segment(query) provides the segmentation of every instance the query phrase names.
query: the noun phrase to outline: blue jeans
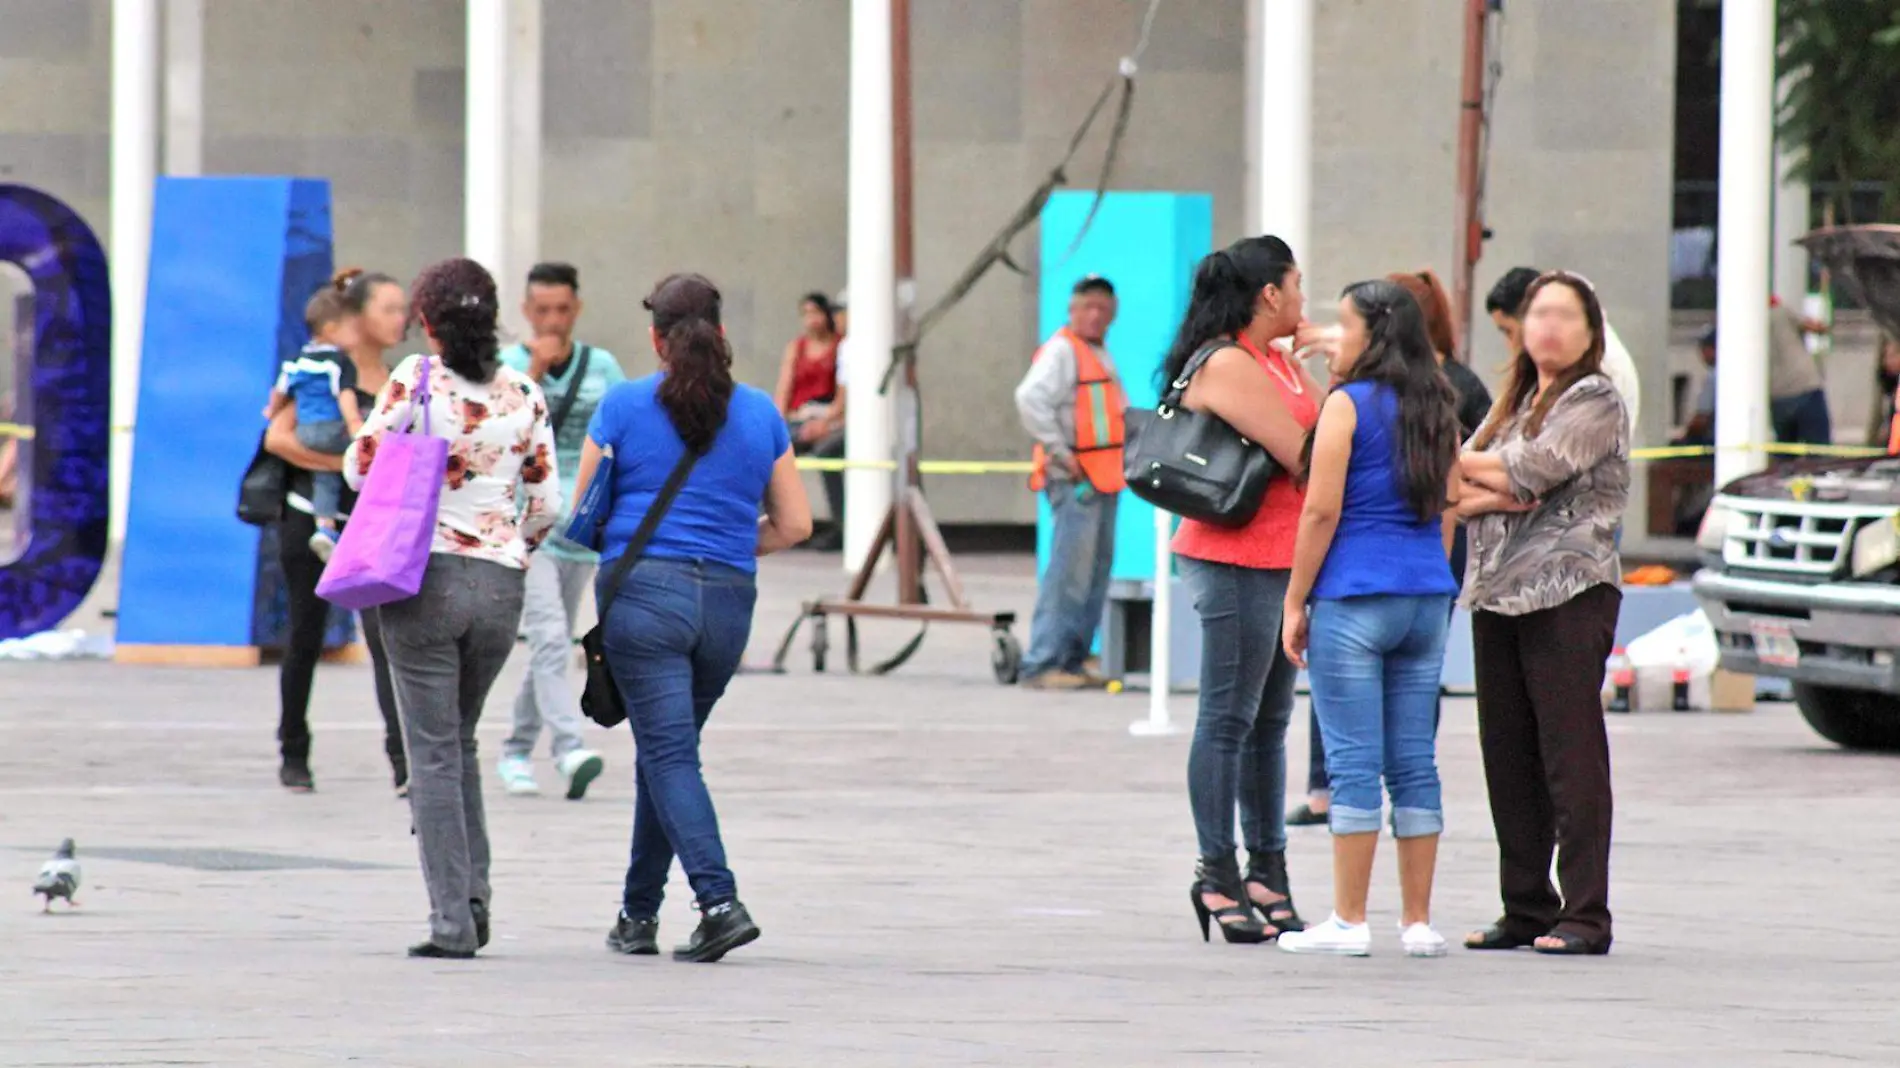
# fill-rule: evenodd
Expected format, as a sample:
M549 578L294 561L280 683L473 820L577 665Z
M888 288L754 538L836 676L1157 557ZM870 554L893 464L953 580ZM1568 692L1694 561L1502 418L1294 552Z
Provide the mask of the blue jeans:
M1118 494L1104 494L1087 488L1084 500L1077 500L1077 483L1052 480L1046 490L1053 514L1053 535L1048 566L1040 582L1031 626L1030 647L1020 669L1021 678L1032 678L1051 671L1080 672L1090 652L1104 612L1112 563Z
M636 800L630 861L622 904L629 918L657 916L671 863L676 854L702 907L735 899L735 882L727 863L713 804L701 771L698 736L739 665L749 636L756 596L755 575L723 565L647 558L637 564L603 615L605 660L624 697L636 744Z
M1316 601L1310 613L1309 681L1324 740L1331 788L1330 827L1334 834L1378 833L1382 811L1381 778L1392 799L1394 835L1405 838L1437 834L1443 829L1441 786L1435 763L1435 737L1439 687L1450 612L1450 596L1372 596Z
M1825 393L1817 389L1802 394L1771 400L1770 410L1772 427L1777 441L1786 444L1830 445L1833 441L1830 414Z
M328 455L341 455L352 441L346 423L339 419L299 423L296 429L296 436L300 444L314 451ZM341 512L341 498L344 487L344 478L339 472L311 472L312 487L311 502L313 514L320 518L335 520Z
M1325 744L1316 709L1310 707L1309 744L1308 793L1312 794L1331 790L1326 767ZM1449 558L1452 573L1460 591L1463 587L1468 555L1468 543L1465 529L1462 524L1454 528L1454 536ZM1442 717L1442 700L1434 704L1434 731ZM1455 599L1447 607L1447 624L1455 615ZM1615 536L1620 546L1621 528L1620 523Z
M1285 851L1286 732L1292 711L1298 669L1285 657L1281 641L1282 608L1290 571L1248 568L1183 558L1181 568L1192 589L1203 632L1199 708L1188 760L1189 798L1202 858L1229 858L1236 848L1234 818L1237 805L1246 846L1253 854Z

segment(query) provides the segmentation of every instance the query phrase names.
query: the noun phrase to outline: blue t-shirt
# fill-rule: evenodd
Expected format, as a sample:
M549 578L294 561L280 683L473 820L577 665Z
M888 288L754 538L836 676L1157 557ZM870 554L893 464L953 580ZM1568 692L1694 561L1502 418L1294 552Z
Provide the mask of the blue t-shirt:
M275 388L293 399L300 425L340 421L342 417L339 398L344 390L356 388L355 365L335 346L314 342L305 346L294 359L283 361Z
M755 570L759 511L775 464L790 448L789 432L770 395L751 386L736 385L725 422L709 451L700 458L645 550L646 557L714 562L749 572ZM604 534L603 564L619 557L686 448L657 396L661 373L613 386L596 408L587 435L597 446L613 448L613 499Z
M1439 515L1422 522L1408 500L1399 459L1398 398L1388 385L1354 381L1338 388L1353 400L1357 414L1338 527L1313 589L1313 598L1328 600L1375 595L1452 595L1458 590L1447 559Z

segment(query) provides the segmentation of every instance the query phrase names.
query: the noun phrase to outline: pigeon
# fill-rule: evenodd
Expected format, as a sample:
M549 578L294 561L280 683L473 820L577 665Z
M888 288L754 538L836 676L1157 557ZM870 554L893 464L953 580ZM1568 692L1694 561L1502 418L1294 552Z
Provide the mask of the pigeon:
M75 858L75 843L70 837L61 843L54 857L43 865L33 888L33 893L44 898L43 912L51 912L51 902L56 898L64 898L70 907L76 906L74 896L81 883L81 869Z

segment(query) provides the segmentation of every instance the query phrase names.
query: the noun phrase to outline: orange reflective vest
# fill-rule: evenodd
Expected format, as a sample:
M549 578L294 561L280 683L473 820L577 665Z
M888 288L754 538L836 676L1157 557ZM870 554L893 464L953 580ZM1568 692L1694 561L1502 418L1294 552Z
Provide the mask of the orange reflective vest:
M1894 394L1894 414L1890 422L1890 430L1887 451L1889 455L1900 455L1900 387L1897 387Z
M1065 327L1058 335L1068 340L1074 352L1077 374L1075 401L1075 440L1072 446L1073 453L1091 485L1100 493L1118 493L1124 488L1123 461L1125 395L1119 382L1093 347ZM1029 483L1031 489L1039 492L1045 487L1048 458L1042 446L1037 443L1032 452L1033 468Z

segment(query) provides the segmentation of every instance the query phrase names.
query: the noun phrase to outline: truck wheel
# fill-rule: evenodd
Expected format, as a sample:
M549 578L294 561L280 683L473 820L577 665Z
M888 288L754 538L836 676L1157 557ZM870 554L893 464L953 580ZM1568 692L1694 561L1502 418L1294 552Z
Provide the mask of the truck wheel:
M1794 697L1804 718L1815 731L1826 739L1846 748L1879 751L1900 751L1900 699L1882 693L1816 685L1798 682L1793 684Z

